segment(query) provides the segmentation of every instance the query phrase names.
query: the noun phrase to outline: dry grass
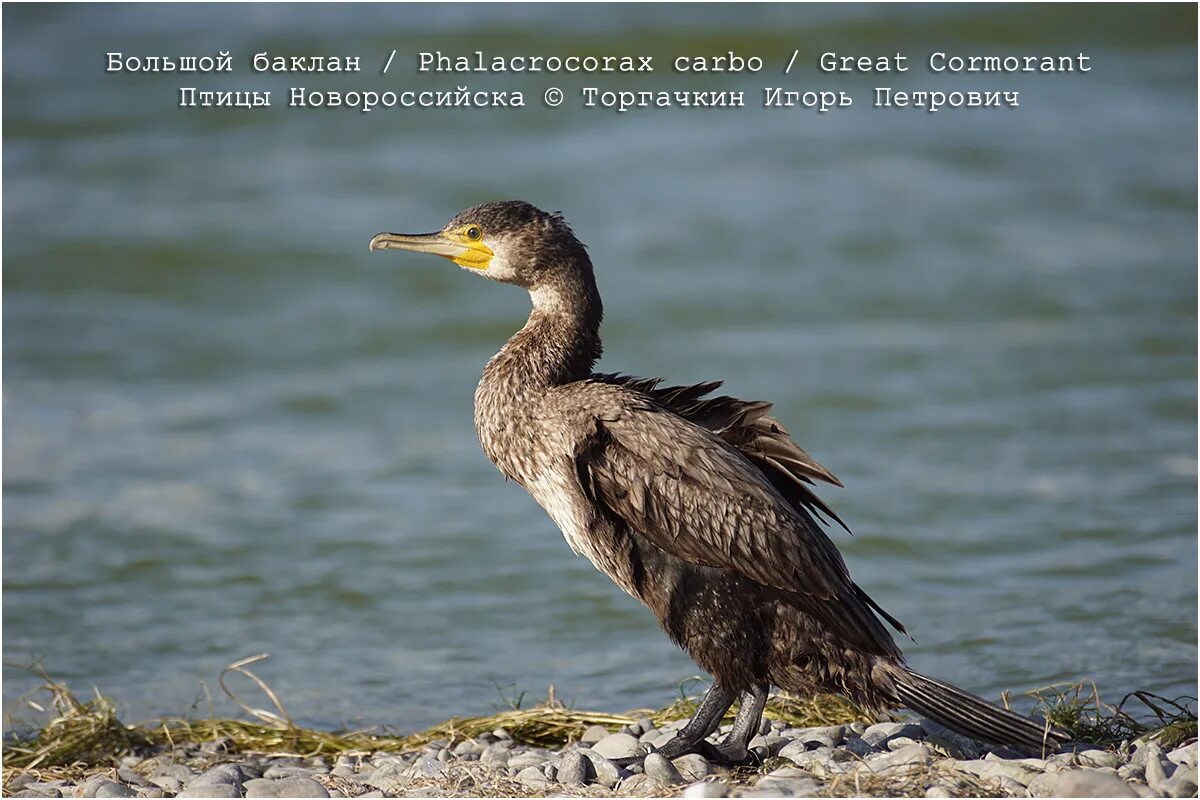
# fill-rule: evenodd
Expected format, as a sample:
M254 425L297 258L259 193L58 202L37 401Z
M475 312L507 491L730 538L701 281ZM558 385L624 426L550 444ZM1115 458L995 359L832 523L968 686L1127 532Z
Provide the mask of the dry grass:
M112 704L100 696L83 703L64 685L35 666L56 716L34 734L4 741L3 784L7 794L18 777L32 775L41 781L59 778L75 781L113 771L122 756L175 750L181 746L225 739L230 753L312 756L414 751L433 741L452 743L504 727L516 741L553 749L578 739L589 726L598 725L614 730L647 716L659 727L692 714L696 700L684 696L666 708L617 714L577 710L550 698L531 708L513 708L486 716L454 719L404 737L375 731L323 732L295 725L271 689L247 668L259 657L231 664L220 681L228 694L252 719L175 718L142 725L125 725L116 717ZM1126 696L1115 707L1102 703L1094 685L1056 685L1032 692L1046 718L1083 742L1112 746L1122 740L1150 737L1169 749L1196 737L1195 698L1165 699L1142 691ZM884 776L865 771L837 777L822 785L821 793L833 796L875 795L922 796L930 783L941 782L956 796L993 796L997 786L960 774L937 776L935 767L922 766ZM802 698L780 695L770 698L765 715L795 728L873 720L847 700L833 696ZM414 779L414 784L437 789L450 796L538 796L542 792L489 771L456 768L447 772L444 780ZM241 673L255 682L276 708L272 711L250 707L225 686L224 676L231 672ZM558 796L573 790L556 784L548 789ZM597 787L588 787L587 795L597 796Z
M683 698L660 710L644 709L618 714L572 709L551 697L534 707L508 709L492 715L453 719L403 737L373 731L325 732L294 725L275 692L247 667L262 658L258 656L232 663L221 676L221 685L231 699L253 719L172 718L145 725L125 725L117 719L112 704L100 696L84 704L68 688L37 667L32 668L43 680L41 691L47 693L57 716L32 736L6 741L4 748L4 780L6 787L14 776L32 771L73 770L72 775L114 767L123 756L225 739L230 752L311 756L349 753L410 752L438 739L450 744L504 727L516 741L553 749L579 739L588 727L599 724L613 731L648 716L658 726L690 716L696 707L694 698ZM795 727L826 725L870 719L846 699L834 696L799 698L782 695L770 698L765 714ZM275 706L274 711L252 707L231 691L223 679L233 671L252 679Z
M117 719L112 704L98 694L92 701L81 702L62 684L55 681L38 666L33 668L45 681L44 689L48 691L55 716L31 738L23 741L5 742L3 755L6 772L10 765L30 769L44 767L68 767L75 765L111 764L114 754L123 754L148 747L152 740L144 731L124 725Z

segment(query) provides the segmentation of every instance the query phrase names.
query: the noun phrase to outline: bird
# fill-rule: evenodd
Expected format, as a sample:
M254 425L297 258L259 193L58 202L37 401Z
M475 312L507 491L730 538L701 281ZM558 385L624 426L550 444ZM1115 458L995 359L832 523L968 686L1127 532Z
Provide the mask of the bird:
M748 764L771 686L799 695L839 693L870 713L907 707L960 734L1024 753L1060 750L1070 738L1044 721L1025 717L908 667L889 627L907 636L907 630L852 580L846 563L824 528L843 521L814 491L815 481L842 487L841 481L799 446L771 412L771 404L716 394L720 381L671 387L655 380L593 370L601 355L602 302L589 253L560 213L548 213L522 200L482 203L457 213L439 231L423 234L378 233L370 240L371 251L395 249L441 256L474 275L526 289L533 305L526 322L486 364L474 395L474 424L482 450L505 477L523 487L556 523L570 548L652 611L667 636L713 679L688 722L656 751L669 759L695 752L729 765ZM730 732L716 745L707 741L736 702L738 707ZM644 752L620 761L624 766L646 756Z

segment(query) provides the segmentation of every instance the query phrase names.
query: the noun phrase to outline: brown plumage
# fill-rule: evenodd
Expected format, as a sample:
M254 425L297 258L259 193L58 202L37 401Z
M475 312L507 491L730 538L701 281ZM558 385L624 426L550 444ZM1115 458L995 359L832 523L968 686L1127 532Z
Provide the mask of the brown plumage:
M814 481L842 484L794 442L784 427L769 415L770 404L712 395L720 383L661 388L659 381L591 371L600 354L602 305L586 250L560 216L517 201L481 205L460 213L438 233L421 235L378 234L371 249L399 248L439 254L478 274L528 289L534 306L527 322L488 363L475 395L475 426L484 451L505 476L526 488L559 526L571 547L652 610L666 633L715 679L693 720L662 751L669 756L708 746L703 742L735 700L741 700L733 732L711 755L734 761L744 759L770 684L794 693L835 692L871 710L907 705L962 733L1010 747L1035 750L1065 742L1064 735L908 669L887 624L904 633L904 628L853 582L842 557L818 521L840 519L813 491Z

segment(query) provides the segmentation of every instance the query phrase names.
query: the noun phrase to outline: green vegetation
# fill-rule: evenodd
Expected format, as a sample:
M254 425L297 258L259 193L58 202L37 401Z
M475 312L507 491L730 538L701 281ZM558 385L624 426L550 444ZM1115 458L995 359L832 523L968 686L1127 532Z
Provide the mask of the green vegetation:
M1194 707L1195 698L1179 698L1171 700L1143 691L1129 693L1115 706L1102 703L1097 687L1093 684L1083 682L1053 685L1027 694L1036 699L1042 715L1054 725L1070 733L1076 741L1105 746L1115 745L1123 740L1136 740L1144 737L1156 741L1164 750L1170 750L1186 741L1197 737L1197 720ZM1141 706L1140 720L1132 711Z

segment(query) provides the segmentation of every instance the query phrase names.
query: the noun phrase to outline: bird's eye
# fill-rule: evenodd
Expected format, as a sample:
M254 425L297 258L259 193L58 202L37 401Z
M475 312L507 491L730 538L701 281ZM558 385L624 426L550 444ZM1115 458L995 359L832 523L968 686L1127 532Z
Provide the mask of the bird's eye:
M482 231L480 227L472 225L466 229L465 234L468 239L474 241L479 241L482 237Z

